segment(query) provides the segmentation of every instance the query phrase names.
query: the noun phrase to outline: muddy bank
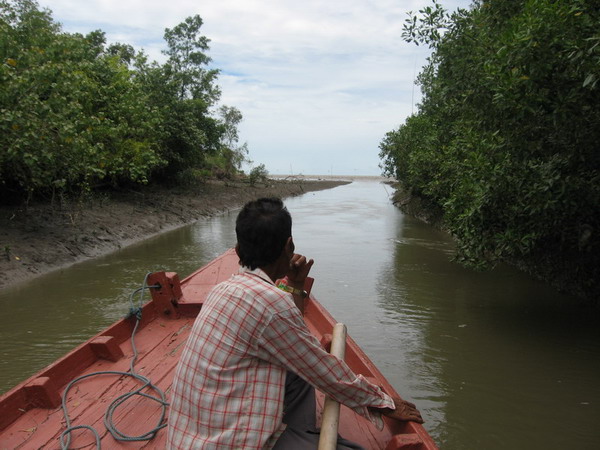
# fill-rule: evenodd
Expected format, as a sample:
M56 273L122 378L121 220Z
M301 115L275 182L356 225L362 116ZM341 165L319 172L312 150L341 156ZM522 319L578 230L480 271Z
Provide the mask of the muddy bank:
M400 183L394 182L389 184L396 190L392 196L392 203L406 214L419 219L424 222L437 228L446 231L449 231L443 227L443 211L431 202L426 199L413 194L408 190L404 189Z
M35 204L24 207L0 207L0 288L26 281L41 274L81 261L103 255L152 236L243 205L247 201L260 197L269 196L290 197L313 191L328 189L349 182L336 180L271 180L266 184L251 186L247 183L208 182L193 188L161 189L154 187L131 191L96 195L84 201L49 204Z

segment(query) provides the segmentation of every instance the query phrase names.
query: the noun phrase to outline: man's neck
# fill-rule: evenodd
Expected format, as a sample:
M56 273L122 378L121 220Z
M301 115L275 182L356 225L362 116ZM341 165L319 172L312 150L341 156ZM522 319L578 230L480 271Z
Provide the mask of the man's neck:
M273 282L284 277L287 273L289 269L289 257L288 259L283 251L279 258L274 262L268 265L260 267L261 270L266 273Z
M282 278L282 276L277 275L281 272L279 271L278 271L276 266L275 264L271 264L271 265L259 267L263 272L268 275L270 279L274 282L278 279Z

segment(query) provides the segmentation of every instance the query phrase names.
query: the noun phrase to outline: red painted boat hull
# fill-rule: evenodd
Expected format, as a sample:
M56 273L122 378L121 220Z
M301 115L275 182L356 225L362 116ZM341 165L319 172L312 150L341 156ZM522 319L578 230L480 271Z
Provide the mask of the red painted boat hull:
M61 403L61 397L68 383L77 376L100 371L116 371L127 372L133 352L130 340L135 320L123 319L76 348L66 355L0 397L0 448L59 448L59 438L65 427ZM145 304L135 340L139 355L135 367L137 372L151 379L154 384L168 394L177 362L190 330L206 296L213 286L227 279L238 270L238 260L234 251L230 250L179 283L177 275L173 273L155 273L148 279L148 285L160 284L162 288L152 290L152 301ZM117 442L105 429L103 421L108 404L116 397L139 386L137 382L129 377L102 375L91 377L76 384L68 393L68 404L72 425L91 425L100 433L103 448L164 448L166 443L166 429L160 430L151 442ZM371 423L342 406L339 431L341 435L370 449L437 449L436 445L422 426L411 422L401 422L385 418L385 428L379 431ZM143 434L155 426L161 414L161 407L155 402L139 397L118 408L114 415L114 422L118 429L129 435ZM363 375L392 395L399 395L355 342L348 336L345 360L354 371ZM305 319L312 333L324 343L332 330L336 321L311 294L306 306ZM88 430L77 430L72 433L71 448L93 445L95 439ZM318 395L319 413L323 402L323 395ZM307 288L312 287L312 279Z

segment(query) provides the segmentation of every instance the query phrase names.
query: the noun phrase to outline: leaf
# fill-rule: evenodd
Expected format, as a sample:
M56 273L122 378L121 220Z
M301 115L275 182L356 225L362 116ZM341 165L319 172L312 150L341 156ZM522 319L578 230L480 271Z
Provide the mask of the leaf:
M13 67L16 67L17 63L17 61L15 59L9 58L6 60L7 64L8 64Z
M589 74L584 81L583 86L584 87L585 87L595 80L595 74Z

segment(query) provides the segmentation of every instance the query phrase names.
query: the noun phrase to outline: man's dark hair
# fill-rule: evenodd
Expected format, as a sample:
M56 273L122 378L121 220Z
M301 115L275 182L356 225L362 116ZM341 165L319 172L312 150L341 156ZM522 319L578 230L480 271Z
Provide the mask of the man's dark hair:
M263 267L276 261L284 247L287 240L291 235L292 227L292 218L280 198L261 198L254 201L249 202L243 207L236 220L236 231L240 264L253 270L259 267Z

